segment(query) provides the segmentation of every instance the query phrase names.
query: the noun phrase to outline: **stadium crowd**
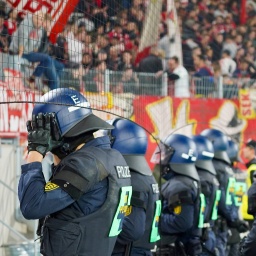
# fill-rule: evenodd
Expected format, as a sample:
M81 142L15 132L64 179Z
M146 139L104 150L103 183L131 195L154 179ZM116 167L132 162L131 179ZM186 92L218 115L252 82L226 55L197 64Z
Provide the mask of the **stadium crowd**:
M103 74L106 69L114 71L122 71L124 75L120 76L120 83L111 90L115 92L124 92L124 83L136 85L138 78L133 71L155 73L157 79L167 70L169 79L173 79L173 68L169 61L170 57L174 57L175 53L168 53L169 44L173 42L173 38L169 38L167 22L170 15L167 11L167 1L163 0L161 20L159 27L159 42L147 58L135 66L135 61L145 18L145 12L148 1L142 0L125 0L121 1L109 0L80 0L64 29L58 36L56 44L51 44L48 39L50 25L51 21L50 17L44 17L43 33L40 39L41 43L35 51L50 56L53 62L52 66L57 69L55 74L59 75L64 68L73 70L76 76L83 76L91 70L95 70L98 75L93 78L95 88L91 88L92 91L102 91L104 86L104 78ZM181 0L175 2L178 14L182 40L183 65L190 75L198 77L218 77L218 76L255 79L256 41L256 3L250 0L247 1L245 23L241 24L239 0ZM12 38L16 36L19 26L26 17L2 1L0 5L0 48L3 53L14 54L9 48L12 42ZM38 72L27 79L30 85L34 83ZM50 86L52 90L59 85ZM43 63L38 60L32 63ZM56 67L56 62L62 66ZM48 64L42 64L49 68Z

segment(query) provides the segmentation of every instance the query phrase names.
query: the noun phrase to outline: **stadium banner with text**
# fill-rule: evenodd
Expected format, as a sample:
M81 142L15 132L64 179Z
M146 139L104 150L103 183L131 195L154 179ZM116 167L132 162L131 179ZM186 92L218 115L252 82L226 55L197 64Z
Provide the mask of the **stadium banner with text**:
M248 119L255 119L256 117L256 88L251 88L247 89L240 89L239 91L239 95L240 113L241 115Z
M78 2L78 0L26 0L7 0L7 1L12 7L25 14L28 13L35 13L38 11L42 11L45 13L49 13L51 16L53 20L52 29L51 27L50 41L55 42L58 34L63 31L63 29L65 26L68 20L70 15L74 10Z
M91 93L85 95L91 104L94 114L105 120L113 118L117 115L125 118L129 118L145 128L153 136L149 136L149 145L147 154L147 158L149 162L154 151L157 145L156 140L162 140L171 133L178 133L190 136L196 134L209 127L219 129L239 143L242 148L243 142L251 138L256 139L255 130L256 124L256 120L249 117L240 115L241 109L239 100L209 99L174 99L170 97L144 96L136 96L129 94L116 95L109 93L99 95ZM12 90L7 90L5 82L0 84L0 98L1 102L6 102L6 104L0 104L0 138L16 136L26 136L26 122L31 116L33 105L32 103L15 103L15 101L27 101L32 102L38 99L39 95L36 95L32 92L24 92Z

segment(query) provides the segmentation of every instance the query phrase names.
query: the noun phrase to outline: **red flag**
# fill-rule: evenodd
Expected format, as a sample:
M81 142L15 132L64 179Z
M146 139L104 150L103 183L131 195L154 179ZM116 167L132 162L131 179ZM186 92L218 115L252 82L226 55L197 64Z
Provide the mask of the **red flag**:
M9 4L20 12L30 13L34 13L41 10L46 13L48 13L52 16L53 20L52 28L50 38L50 40L55 43L58 33L62 32L65 26L70 15L74 10L78 2L78 0L6 0Z
M240 14L240 24L245 24L246 22L246 0L241 0L241 5L240 9L241 7Z
M162 0L150 0L149 4L148 4L142 33L138 51L136 57L135 64L137 64L145 57L149 54L151 47L157 44L158 40L158 34L159 26L161 15L162 4Z

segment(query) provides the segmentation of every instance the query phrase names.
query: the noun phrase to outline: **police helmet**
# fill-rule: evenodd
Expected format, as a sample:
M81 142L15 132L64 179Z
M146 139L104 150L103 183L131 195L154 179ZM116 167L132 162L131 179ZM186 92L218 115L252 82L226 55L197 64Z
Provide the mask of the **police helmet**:
M195 166L195 162L197 158L197 155L196 146L192 139L186 136L179 134L171 134L164 140L163 144L165 145L165 149L173 153L170 154L166 152L162 152L167 158L168 159L163 159L163 162L168 164L173 172L186 176L190 177L195 180L199 181L199 177Z
M113 129L112 126L93 114L91 109L90 104L84 96L77 91L72 89L66 88L59 88L50 91L42 96L40 99L40 103L35 105L32 114L36 115L39 113L55 113L58 124L61 137L66 137L66 138L78 136L84 133L91 131L95 131L99 129Z
M212 162L212 160L214 156L214 151L213 144L205 137L201 135L197 135L192 138L196 145L198 155L195 163L196 167L197 167L204 170L209 172L214 175L216 175L216 171Z
M239 156L239 148L238 144L234 141L230 139L229 141L228 139L228 146L227 153L231 162L235 162L237 161L242 162L241 158Z
M116 118L108 121L107 122L115 127L113 130L109 131L109 134L111 142L111 147L119 151L124 157L129 167L133 170L142 174L147 175L152 175L150 168L145 158L146 153L148 144L148 138L146 133L144 129L137 124L127 119Z
M201 135L206 137L212 142L214 150L214 158L225 161L226 163L230 164L230 160L226 151L227 151L228 147L228 137L222 132L216 129L207 129L203 131L202 130Z

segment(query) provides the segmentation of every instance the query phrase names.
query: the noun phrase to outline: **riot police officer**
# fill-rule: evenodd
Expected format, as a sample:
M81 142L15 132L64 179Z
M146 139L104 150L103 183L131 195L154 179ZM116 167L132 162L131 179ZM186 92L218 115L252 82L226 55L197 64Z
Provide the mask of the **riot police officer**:
M120 169L129 169L123 157L118 151L111 149L108 136L94 139L93 132L99 129L113 129L113 127L93 114L89 103L85 97L75 90L59 88L47 93L40 99L41 103L35 105L32 114L32 121L27 122L28 132L28 163L22 166L22 173L20 178L18 190L21 210L25 218L30 219L44 218L41 237L41 254L49 256L65 256L78 255L93 256L111 255L117 236L121 231L124 214L122 208L129 204L131 194L130 177L118 174ZM55 158L51 180L46 183L43 176L41 162L45 155L50 150Z
M203 224L202 211L203 207L200 207L200 186L199 177L195 167L195 163L197 155L196 146L192 139L180 134L170 134L163 142L160 146L160 151L155 154L161 155L161 162L159 159L159 163L161 166L161 175L167 181L163 185L161 191L163 205L163 209L160 222L161 238L157 255L188 255L192 256L201 254L200 229L198 229L199 223Z
M231 139L228 142L228 148L227 153L229 157L231 163L231 167L233 170L234 174L236 178L235 193L235 205L237 206L237 210L239 210L239 208L242 204L242 199L246 191L246 186L245 182L241 180L240 176L243 175L242 171L237 168L236 165L237 162L241 161L240 157L239 156L239 147L237 143ZM228 236L227 248L227 252L226 252L228 256L237 256L239 253L240 234L237 228L231 228L229 229L231 233L229 237Z
M201 134L209 139L213 144L214 149L214 153L213 164L217 174L217 178L220 184L221 196L218 209L219 214L219 218L215 224L215 230L217 243L217 247L219 251L220 256L226 256L226 250L228 234L228 227L238 228L241 232L245 225L243 221L239 220L237 208L235 204L235 197L234 193L235 189L235 180L233 171L230 165L231 163L226 151L228 150L228 138L225 134L220 131L216 129L205 129Z
M114 126L113 130L109 131L112 144L112 148L117 150L122 153L130 169L130 173L132 186L132 194L130 210L126 211L126 216L123 223L123 227L122 231L119 235L112 255L130 255L135 256L139 255L152 256L151 249L153 249L156 241L160 239L158 231L158 224L161 211L161 203L159 199L159 192L158 185L146 160L145 155L148 144L148 138L144 129L137 124L129 120L117 118L107 121ZM136 229L140 230L138 231L136 236Z
M256 173L254 173L252 177L253 181L252 185L251 186L248 191L248 214L252 214L250 215L254 216L254 220L252 224L252 227L248 235L242 240L241 245L240 252L240 256L255 256L256 248L256 219L255 221L256 213Z
M256 173L256 141L251 139L249 139L246 143L244 148L243 149L243 156L247 162L246 163L247 171L247 175L246 182L247 188L248 190L253 182L253 175L255 171ZM251 226L254 219L252 215L248 214L248 196L246 195L244 195L242 199L242 205L241 210L243 219L249 222L249 223Z
M221 192L219 189L219 183L216 177L216 172L213 165L212 160L214 155L214 151L212 143L205 137L201 135L193 136L193 141L195 142L198 154L197 159L195 163L198 174L200 178L201 187L201 191L205 197L206 205L204 213L204 226L201 239L203 247L203 253L200 255L218 255L216 244L216 238L214 233L212 229L217 218L218 214L218 204L220 197Z

